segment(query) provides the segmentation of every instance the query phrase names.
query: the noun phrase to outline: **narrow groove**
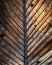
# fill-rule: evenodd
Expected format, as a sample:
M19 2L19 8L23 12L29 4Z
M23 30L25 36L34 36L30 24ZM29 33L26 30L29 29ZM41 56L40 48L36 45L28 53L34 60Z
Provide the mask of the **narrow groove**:
M9 27L13 30L13 28L6 22L4 23L7 23ZM7 27L5 26L4 24L5 28ZM16 33L15 30L14 32ZM19 38L21 38L20 36ZM3 19L4 19L4 18L3 17ZM22 40L23 40L23 39L22 38Z
M15 35L16 33L18 37L22 39L23 42L23 38L19 35L17 33L11 26L7 21L7 19L3 16L2 16L4 20L5 18L6 22L9 26L15 33ZM8 21L10 21L9 18Z
M40 14L35 21L34 20L31 26L34 24L34 23L38 18L41 14L42 13L45 11L43 10ZM32 32L31 32L28 36L30 36L30 35ZM35 29L31 30L33 31ZM47 14L46 12L46 14L45 17ZM37 26L39 23L36 25ZM43 17L43 19L44 19L44 18ZM29 28L30 30L30 27Z
M33 42L35 38L34 38L32 42ZM36 33L35 31L34 35ZM33 34L32 38L34 36ZM30 45L29 43L28 47ZM46 20L47 20L47 19L46 18ZM44 22L45 24L45 21ZM43 24L42 23L42 25L43 25ZM40 28L41 28L41 27L40 26Z
M7 10L7 8L5 8L7 12L17 25L17 27L18 25L20 29L22 30L22 29L16 22L14 19ZM3 1L2 3L4 4ZM3 4L3 6L4 6L4 5Z
M30 63L34 58L35 56L29 61ZM44 44L47 39L43 42ZM47 47L49 45L48 43ZM49 37L50 37L50 36L49 35ZM45 48L46 48L46 47L45 46ZM42 50L43 50L43 49L42 48Z
M24 7L18 2L18 0L15 0L15 1L17 5L17 1L18 3L22 8Z
M33 15L29 20L27 23L27 25L34 16L44 3L43 1L43 3L38 9L35 13L34 15L33 13Z
M28 17L33 10L38 3L40 1L38 0L38 2L36 1L37 2L33 7L33 8L26 16Z
M0 65L2 65L2 63L9 65L5 60L0 60Z
M25 57L20 53L19 52L19 51L12 46L9 42L3 39L4 41L8 43L11 47L23 57ZM22 49L18 47L16 43L15 43L5 34L10 41L16 46L20 49ZM4 33L1 29L0 30Z
M36 42L38 43L40 40L45 34L48 30L44 33L44 35ZM35 42L35 45L32 46L28 51L28 53L36 44ZM38 35L37 36L36 38L38 38L38 37L42 32ZM30 44L35 40L36 39L32 40L32 42ZM44 31L43 29L42 31ZM49 28L48 27L48 29L49 29Z
M16 2L13 0L12 1L16 7L22 14L23 16L23 13L17 6ZM23 8L22 7L22 9L23 9Z
M19 65L21 65L13 59L13 58L8 55L2 50L0 50L0 52L7 56L8 57L12 60L14 61Z
M27 30L28 31L34 23L38 18L44 11L44 9L38 16L31 24ZM36 14L36 13L35 12L35 14ZM34 16L35 16L35 15L34 14ZM33 18L33 17L32 16L32 18ZM29 22L30 22L30 21L29 20Z
M23 46L21 42L18 41L20 40L16 39L20 45L21 44ZM9 32L7 28L6 30L11 34L12 38L13 36L10 32L10 30ZM23 51L23 48L22 50L19 46L17 47ZM4 26L1 22L0 23ZM15 38L15 37L14 36L14 38Z
M15 0L17 2L21 5L22 9L23 7L23 0L20 1L18 0L19 1Z
M30 34L28 36L30 36L30 35L35 29L35 27ZM47 20L50 15L49 15L44 22ZM44 24L43 22L41 25ZM28 39L30 40L31 37ZM41 27L40 25L39 29ZM37 25L36 28L38 25L37 23ZM40 20L40 22L41 22L41 21ZM38 31L38 30L37 29L37 31ZM35 33L34 32L34 34L35 34Z
M41 63L39 64L42 64L48 60L52 57L52 54L51 56Z
M22 17L24 17L23 21L24 31L24 65L28 65L28 61L27 52L27 31L26 27L27 29L26 18L26 0L23 0L24 7L23 8L24 12L24 16Z
M7 50L7 52L11 54L18 59L23 62L23 60L18 57L10 50L8 50L8 49L3 47L1 43L0 45L3 49Z
M38 30L34 32L31 36L28 41L30 40L39 29L40 27L41 29L41 27L49 17L51 15L49 15L42 25L38 28ZM28 44L28 46L29 46L29 45Z
M38 47L34 51L36 51L39 47L41 50L39 50L39 52L37 52L37 54L34 55L34 58L38 53L41 52L41 50L43 50L44 47L47 46L47 44L49 44L49 43L46 43L46 41L48 41L49 38L49 42L51 40L51 37L47 38L44 43L46 44L44 46L42 49L40 48L41 45L43 45L43 44L39 44ZM29 57L31 57L31 55L35 52L32 52L32 54L29 56ZM31 59L32 59L32 58ZM29 62L30 62L30 61Z
M11 9L14 5L15 8L13 9L17 8L15 9L18 10L20 15L23 17L23 15L19 9L17 6L16 8L16 6L13 1L14 0L10 1L10 4L9 4L11 7ZM8 0L6 1L9 2ZM11 4L12 4L12 5L11 6Z
M2 61L9 65L7 62L8 62L5 58L1 57L0 56L1 61L2 63ZM13 63L9 62L10 64L15 65Z
M8 19L13 26L14 26L15 29L20 33L22 36L23 34L17 29L17 27ZM7 18L7 16L5 14L4 15L1 13L3 17L6 17ZM4 16L5 15L5 16Z
M6 0L8 5L9 5L10 8L18 18L20 21L21 22L23 23L23 20L17 15L12 7L9 3L8 0Z
M20 22L24 22L18 17L20 16L17 16L17 15L11 6L10 6L8 1L6 0L7 3L10 8L20 21ZM3 2L4 4L4 1Z
M35 44L32 48L34 47L35 48L34 46L37 44L35 42ZM30 55L35 51L33 50ZM45 35L42 37L43 38L45 36ZM39 40L40 42L41 40L42 39ZM44 38L42 41L44 40L45 42ZM48 37L49 37L49 36L48 35ZM37 43L38 43L38 42L37 41ZM42 43L43 42L41 42L41 43Z
M40 56L37 60L50 51L50 47L45 53ZM35 61L31 64L32 65ZM45 49L45 48L44 47L44 49Z

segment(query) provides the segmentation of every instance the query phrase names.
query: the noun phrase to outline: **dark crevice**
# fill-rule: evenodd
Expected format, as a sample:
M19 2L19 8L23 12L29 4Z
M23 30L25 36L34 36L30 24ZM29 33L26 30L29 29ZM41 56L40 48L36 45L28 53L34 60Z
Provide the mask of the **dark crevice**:
M26 1L24 0L23 1L24 7L23 5L24 13L24 17L23 21L24 31L24 64L27 65L28 65L28 61L27 54L27 28L26 17Z

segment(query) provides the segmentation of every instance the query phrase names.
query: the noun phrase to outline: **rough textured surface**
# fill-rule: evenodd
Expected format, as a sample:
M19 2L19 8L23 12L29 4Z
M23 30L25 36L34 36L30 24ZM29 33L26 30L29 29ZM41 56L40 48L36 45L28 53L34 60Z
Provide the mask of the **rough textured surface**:
M0 0L0 65L38 65L47 64L45 63L51 64L52 61L50 60L52 57L52 0ZM48 57L47 55L48 52ZM48 61L49 59L49 63Z

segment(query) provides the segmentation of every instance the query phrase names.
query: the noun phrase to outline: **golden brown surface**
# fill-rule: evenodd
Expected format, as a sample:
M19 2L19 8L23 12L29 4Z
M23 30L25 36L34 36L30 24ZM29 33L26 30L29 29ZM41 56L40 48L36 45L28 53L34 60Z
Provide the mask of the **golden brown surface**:
M50 65L52 63L51 59L52 61L52 0L0 0L0 64L3 65L41 65L45 63L48 63ZM38 62L39 61L41 62Z

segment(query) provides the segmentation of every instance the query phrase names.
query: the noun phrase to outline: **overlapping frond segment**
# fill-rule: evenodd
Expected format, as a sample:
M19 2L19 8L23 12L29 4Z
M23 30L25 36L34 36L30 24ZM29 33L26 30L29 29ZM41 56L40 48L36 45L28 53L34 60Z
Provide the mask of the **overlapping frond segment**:
M51 62L52 58L52 0L0 0L0 64L3 65L7 65L5 64L10 65L41 65L46 63L51 64L52 60Z

